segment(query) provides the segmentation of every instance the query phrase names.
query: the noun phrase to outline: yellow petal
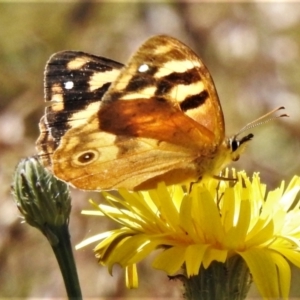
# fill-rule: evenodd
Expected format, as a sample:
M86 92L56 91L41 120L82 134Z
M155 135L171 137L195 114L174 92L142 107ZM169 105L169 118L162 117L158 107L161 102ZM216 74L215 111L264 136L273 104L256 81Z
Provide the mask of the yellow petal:
M285 247L278 248L280 247L276 247L275 250L282 254L285 257L293 264L299 268L300 268L300 254L298 248L297 250L284 248Z
M161 183L158 186L157 190L151 190L150 189L149 194L159 209L161 215L164 220L168 223L171 228L177 228L179 224L179 215L178 210L176 206L165 185Z
M109 257L107 259L107 264L117 262L123 267L125 267L129 264L129 260L131 263L135 263L134 259L135 255L139 252L139 249L150 243L149 238L145 235L135 235L121 241L118 241L118 243L114 249L109 253Z
M271 219L266 225L266 221L262 220L258 220L256 224L250 233L248 234L246 244L248 248L250 248L261 244L265 242L269 242L274 236L274 224Z
M204 268L208 268L212 261L225 262L228 254L228 250L214 249L216 248L209 247L206 252L203 259L203 264Z
M245 244L245 242L248 230L251 219L251 215L249 212L251 208L251 206L250 201L246 200L243 200L240 204L240 209L236 225L232 224L230 229L226 234L225 245L230 249L239 249L244 248Z
M138 276L137 271L136 264L132 264L132 265L127 266L125 270L126 284L127 288L133 289L138 287Z
M186 270L188 277L195 275L197 275L199 272L200 267L202 263L205 252L209 245L203 245L198 244L196 245L189 245L186 250Z
M220 214L214 200L209 192L205 189L200 186L198 189L193 189L194 194L192 199L193 203L193 207L191 213L198 231L201 239L206 243L217 244L224 240L224 231L221 222L220 218Z
M157 255L153 262L152 261L152 266L157 269L163 270L169 275L173 275L180 270L184 262L185 257L185 253L186 247L184 246L177 246L170 248Z
M277 271L277 267L271 255L269 250L265 249L252 248L244 252L238 252L243 258L248 266L253 277L253 279L258 289L263 297L272 298L276 299L279 298L279 280Z
M277 266L279 281L279 288L281 295L282 299L288 299L289 292L290 288L291 278L291 272L289 264L283 256L275 252L270 252L272 259L276 265Z

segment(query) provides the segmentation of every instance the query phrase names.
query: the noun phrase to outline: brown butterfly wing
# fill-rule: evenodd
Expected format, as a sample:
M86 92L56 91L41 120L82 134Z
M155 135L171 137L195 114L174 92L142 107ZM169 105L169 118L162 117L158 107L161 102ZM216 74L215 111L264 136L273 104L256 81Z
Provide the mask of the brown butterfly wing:
M109 189L123 187L136 190L154 187L160 181L164 181L168 184L195 180L205 172L224 138L224 130L223 117L218 98L211 78L206 68L196 55L186 46L175 39L164 36L157 36L146 41L130 60L105 94L101 103L99 111L78 122L70 118L73 125L61 138L59 146L55 150L52 157L53 171L56 176L82 189Z
M78 51L62 51L52 55L46 65L45 70L44 84L45 100L50 105L45 109L45 113L40 122L40 135L36 143L39 157L45 166L50 167L52 163L52 155L60 143L61 139L67 131L81 124L85 124L87 119L98 111L100 103L104 94L108 89L112 81L114 81L119 73L123 65L114 61L101 57L99 57Z
M166 116L162 121L161 126L165 122L169 122L170 112L170 106L185 114L197 122L196 128L203 133L204 142L198 141L201 145L206 144L206 135L210 136L211 146L219 145L224 139L224 122L223 115L215 87L209 72L203 63L195 53L189 48L178 40L168 36L161 35L152 37L143 44L133 56L125 68L120 74L103 98L103 104L99 113L102 129L113 133L117 126L126 127L127 121L114 124L114 117L122 115L124 119L126 115L129 123L131 119L135 127L142 126L140 132L143 132L143 136L147 135L147 128L153 130L153 126L156 126L155 136L173 134L168 127L158 127L151 119L152 126L145 128L143 121L139 122L136 119L142 120L147 119L147 115L151 116L152 112L147 109L137 109L140 99L149 99L149 108L158 106L161 114ZM115 110L117 106L122 108L126 106L125 113ZM172 114L175 123L179 114ZM135 119L135 111L139 112ZM166 111L161 111L164 105ZM107 120L109 115L112 120ZM123 105L121 102L129 103ZM118 105L114 105L117 101Z

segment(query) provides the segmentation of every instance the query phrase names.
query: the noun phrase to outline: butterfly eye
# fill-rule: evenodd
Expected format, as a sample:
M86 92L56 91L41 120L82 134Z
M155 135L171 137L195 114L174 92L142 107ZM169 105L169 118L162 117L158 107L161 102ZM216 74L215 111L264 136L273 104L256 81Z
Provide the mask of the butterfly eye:
M75 155L74 160L73 160L75 164L80 166L89 164L93 162L98 159L99 155L99 154L97 151L93 150L88 150Z
M236 140L232 140L231 143L231 148L232 152L235 152L238 148L240 144L240 142Z

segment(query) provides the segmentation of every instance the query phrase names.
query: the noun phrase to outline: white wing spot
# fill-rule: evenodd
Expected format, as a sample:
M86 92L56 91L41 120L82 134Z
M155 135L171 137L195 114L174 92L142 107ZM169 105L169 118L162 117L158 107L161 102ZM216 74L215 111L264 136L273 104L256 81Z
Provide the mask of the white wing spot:
M68 89L69 90L73 88L74 86L74 82L72 81L68 81L64 83L65 89Z
M149 66L147 64L143 64L139 66L138 71L141 72L145 72L149 70Z

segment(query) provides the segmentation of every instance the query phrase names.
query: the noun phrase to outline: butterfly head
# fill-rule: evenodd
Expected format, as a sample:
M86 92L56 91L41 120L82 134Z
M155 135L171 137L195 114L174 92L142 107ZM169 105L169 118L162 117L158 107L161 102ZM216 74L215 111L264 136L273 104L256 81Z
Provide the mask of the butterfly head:
M233 137L229 138L225 141L227 149L229 149L230 159L232 161L237 161L242 153L244 152L247 142L251 140L254 136L252 133L249 134L245 136L240 139L238 139L238 135L234 135Z
M286 114L281 114L281 115L269 118L270 115L280 110L284 109L284 107L278 107L269 112L261 117L249 123L241 129L238 133L231 137L225 139L221 146L219 150L220 155L219 156L220 160L216 160L215 169L218 170L222 169L225 166L232 161L237 161L242 153L245 151L246 144L255 136L251 133L239 139L239 137L242 133L259 125L264 124L279 117L286 117Z

